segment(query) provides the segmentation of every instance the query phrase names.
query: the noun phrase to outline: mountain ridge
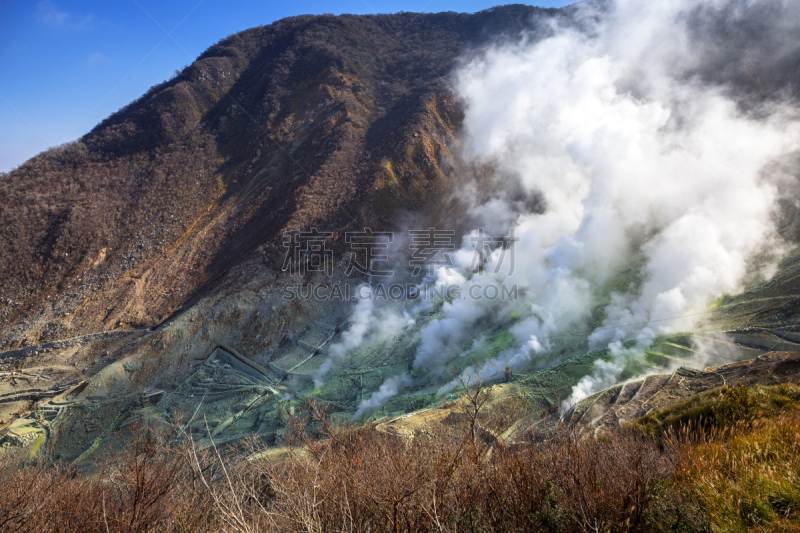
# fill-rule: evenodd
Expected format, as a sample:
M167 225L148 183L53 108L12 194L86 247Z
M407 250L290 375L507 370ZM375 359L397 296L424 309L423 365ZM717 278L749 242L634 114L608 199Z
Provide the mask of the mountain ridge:
M435 367L416 365L424 329L447 320L446 297L418 307L410 299L398 304L390 335L346 346L343 334L356 330L353 304L303 297L288 301L281 289L288 282L361 283L367 279L345 275L292 277L283 270L285 232L313 228L333 232L329 242L337 262L346 259L345 231L369 227L383 231L446 225L458 236L478 227L458 208L473 195L479 205L502 193L507 209L530 215L546 212L546 192L527 192L501 169L460 159L465 106L451 87L451 73L493 43L547 37L554 17L572 25L570 10L546 10L512 4L471 15L451 13L366 16L299 16L235 34L212 46L187 68L100 123L78 142L43 153L0 179L0 304L0 439L11 429L46 435L36 449L42 462L83 464L94 452L109 453L103 441L121 426L153 421L195 432L202 447L201 423L220 443L255 434L273 446L285 440L287 409L303 409L304 400L314 398L343 420L399 415L454 401L454 377L519 347L512 330L532 309L533 299L492 309L493 318L478 317L464 341L440 333L448 349ZM729 339L760 325L785 335L796 334L798 252L792 253L766 283L756 274L742 293L722 296L692 332L662 339L626 363L619 380L657 372L695 355L700 331L724 334L709 357L749 357L751 351ZM527 416L557 408L598 363L612 356L610 349L591 350L584 328L573 333L567 324L543 354L521 369L499 366L496 378L514 382L504 387L526 401ZM600 328L614 293L639 290L644 275L636 265L623 269L596 293L587 327ZM789 248L799 235L795 205L785 198L778 217ZM347 357L330 358L335 348ZM375 323L388 317L377 310Z
M400 210L431 212L452 187L451 168L440 168L442 160L451 160L461 110L445 81L451 67L467 47L536 26L540 17L554 17L557 11L511 5L469 15L452 13L363 16L299 16L235 34L210 47L182 72L102 121L79 141L41 153L0 179L0 250L0 269L5 273L0 283L2 346L10 347L116 328L152 326L164 320L198 292L204 294L229 271L261 248L263 257L278 254L280 231L323 223L338 230L390 220Z

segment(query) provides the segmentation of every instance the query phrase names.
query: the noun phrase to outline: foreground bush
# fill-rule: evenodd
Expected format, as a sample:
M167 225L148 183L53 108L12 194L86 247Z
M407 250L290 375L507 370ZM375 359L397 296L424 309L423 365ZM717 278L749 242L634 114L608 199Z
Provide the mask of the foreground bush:
M168 442L144 431L140 437L114 454L113 460L107 459L92 476L78 476L74 470L58 468L23 467L20 459L10 455L4 456L0 465L0 531L81 533L85 532L206 531L213 511L209 496L192 469L185 450L171 449Z
M471 421L462 427L432 426L412 439L366 427L334 427L312 403L308 420L296 420L287 438L292 442L283 455L268 454L256 441L236 453L196 449L189 440L175 447L176 440L141 431L129 444L108 457L91 477L53 468L25 467L7 455L0 466L0 531L83 532L118 532L419 531L796 531L800 498L800 420L790 404L768 398L769 404L784 409L768 418L757 418L714 427L699 426L655 438L642 431L623 430L597 440L582 440L565 427L540 443L532 438L508 447L495 443ZM722 394L719 401L730 402L730 395Z

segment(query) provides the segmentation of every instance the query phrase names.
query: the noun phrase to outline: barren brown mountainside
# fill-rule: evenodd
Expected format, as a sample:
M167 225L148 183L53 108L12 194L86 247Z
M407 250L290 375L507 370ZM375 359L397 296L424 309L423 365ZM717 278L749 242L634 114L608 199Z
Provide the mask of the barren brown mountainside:
M437 227L461 237L507 214L541 214L557 208L548 191L526 190L502 151L487 160L470 156L472 104L454 77L493 53L489 43L547 44L557 25L583 39L606 0L596 0L587 12L577 7L549 10L511 4L469 15L457 13L294 17L238 33L214 45L181 72L100 123L79 141L47 151L0 177L0 454L21 452L39 464L65 464L90 472L96 459L116 454L118 444L143 427L168 427L190 437L199 448L235 449L245 437L279 449L292 441L295 423L312 401L335 420L368 424L400 434L424 433L426 424L464 422L463 401L470 369L490 368L494 400L485 406L499 417L488 441L521 438L527 430L562 424L564 412L587 433L600 435L653 410L730 383L752 369L748 384L794 384L800 341L800 211L793 151L770 215L781 237L781 253L756 247L739 289L704 300L691 331L664 331L639 350L627 335L599 349L589 339L593 332L614 330L608 312L619 295L644 292L653 275L634 220L630 257L612 273L574 279L576 291L533 290L526 275L509 300L477 299L460 308L448 291L423 302L409 292L372 308L370 299L286 296L286 288L345 286L378 290L386 285L348 271L356 250L345 234L354 230L395 231L396 241L389 252L393 286L429 285L431 270L413 274L408 230ZM798 93L795 72L781 70L784 63L800 64L800 48L769 57L770 39L751 39L754 17L731 22L718 14L701 17L695 30L715 44L683 78L728 94L742 116L757 115L771 99L787 104ZM327 233L335 269L298 274L285 271L287 233L314 228ZM518 272L562 280L559 254L518 248ZM613 387L601 380L591 395L570 406L574 390L604 364L619 363ZM544 319L539 303L580 299L579 311ZM503 233L491 241L503 252L527 240ZM741 65L720 62L734 45L745 51ZM634 195L618 205L659 205ZM669 267L691 261L671 249ZM533 326L566 320L557 330ZM601 151L617 157L613 142ZM546 350L535 340L549 334ZM709 292L693 281L691 291Z
M382 222L383 227L404 210L431 214L454 185L453 150L461 113L446 78L458 57L470 48L506 33L512 36L558 12L518 5L502 7L470 15L453 13L364 16L300 16L241 32L211 47L183 71L108 118L76 142L47 150L0 178L0 346L10 348L89 333L145 327L160 323L192 298L207 292L231 269L246 264L272 270L280 268L282 231L317 225L335 233L334 244L346 229Z

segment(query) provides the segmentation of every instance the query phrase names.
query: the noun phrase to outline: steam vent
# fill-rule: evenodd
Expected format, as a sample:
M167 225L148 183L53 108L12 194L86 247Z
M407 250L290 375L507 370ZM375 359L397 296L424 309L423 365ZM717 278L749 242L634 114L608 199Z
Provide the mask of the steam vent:
M400 3L383 15L356 3L305 6L178 4L168 7L142 0L125 6L48 1L7 7L3 35L0 142L0 314L0 532L425 531L799 531L800 518L800 4L783 0L593 0L504 6ZM74 116L86 117L61 143L42 150Z

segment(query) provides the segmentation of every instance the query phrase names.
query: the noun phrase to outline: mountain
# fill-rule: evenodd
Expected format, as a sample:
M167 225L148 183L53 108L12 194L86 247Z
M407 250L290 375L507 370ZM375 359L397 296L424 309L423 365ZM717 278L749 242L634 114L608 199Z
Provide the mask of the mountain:
M535 30L560 12L512 4L473 14L444 13L365 16L298 16L235 34L212 46L184 70L109 117L78 141L45 151L0 178L0 342L6 367L31 366L64 366L65 375L54 373L51 384L57 392L90 378L87 393L110 394L141 386L163 385L162 369L181 376L188 370L173 361L208 355L218 344L232 345L252 355L279 349L288 338L301 337L317 314L341 313L341 304L311 311L273 297L269 305L253 303L253 284L267 286L282 273L284 231L314 227L334 232L333 245L337 257L343 256L343 232L372 226L391 227L407 216L434 218L459 184L456 149L463 111L447 81L453 67L466 52L494 39L518 39L522 30ZM122 381L107 377L90 380L112 361L152 343L164 330L146 331L193 308L205 325L193 350L183 340L159 341L146 358L161 358L155 377L122 371ZM268 323L257 325L258 339L246 325L251 314L279 306ZM27 401L18 400L14 386L0 416L7 423ZM94 435L76 436L82 447Z
M555 15L555 11L515 5L469 15L453 13L364 16L299 16L245 31L221 40L175 77L150 89L144 96L110 116L78 141L43 152L0 178L0 330L0 346L12 347L88 333L153 326L215 286L233 269L247 265L274 271L283 230L319 226L338 232L389 220L401 209L430 214L455 185L452 151L462 111L446 80L462 52L503 34L513 35Z
M553 19L582 31L587 23L577 8L550 10L512 4L472 14L457 13L294 17L232 35L211 47L187 68L108 118L75 143L47 150L0 179L0 442L29 449L44 462L68 462L87 469L95 452L109 450L108 436L142 422L180 427L204 445L231 443L253 433L276 447L284 444L288 416L313 397L342 420L390 418L456 401L451 379L510 350L516 340L512 333L522 320L541 320L529 301L492 309L493 317L473 320L472 338L450 342L437 369L416 365L423 335L446 321L450 296L420 307L413 301L398 302L396 312L372 317L392 334L364 341L358 309L350 302L307 297L286 299L286 286L316 282L325 286L368 283L369 277L342 273L350 255L346 232L396 230L398 238L388 253L400 285L416 282L401 266L410 244L398 235L447 223L455 233L472 230L470 201L495 195L502 170L463 159L465 104L453 90L453 70L483 53L487 44L540 39L553 33ZM660 376L658 391L635 397L644 401L664 389L674 367L701 358L740 360L769 352L752 348L782 339L783 349L794 351L800 304L796 291L800 254L785 253L772 277L758 275L775 255L755 258L743 291L719 298L692 332L662 336L619 371L620 382L648 374ZM585 330L566 323L545 356L530 363L522 376L510 365L498 371L509 384L499 388L528 414L556 410L598 361L608 361L612 349L591 350L587 335L603 325L614 297L646 283L639 255L590 293ZM327 233L334 275L286 273L287 235L313 229ZM745 114L788 86L765 75L761 84L737 65L709 74L710 83L731 84ZM784 197L774 215L788 251L797 243L797 206ZM542 214L546 201L505 181L502 196L525 214ZM601 391L576 407L611 419L618 398ZM722 36L710 62L730 44ZM506 416L502 434L518 422ZM633 380L640 389L654 380Z

